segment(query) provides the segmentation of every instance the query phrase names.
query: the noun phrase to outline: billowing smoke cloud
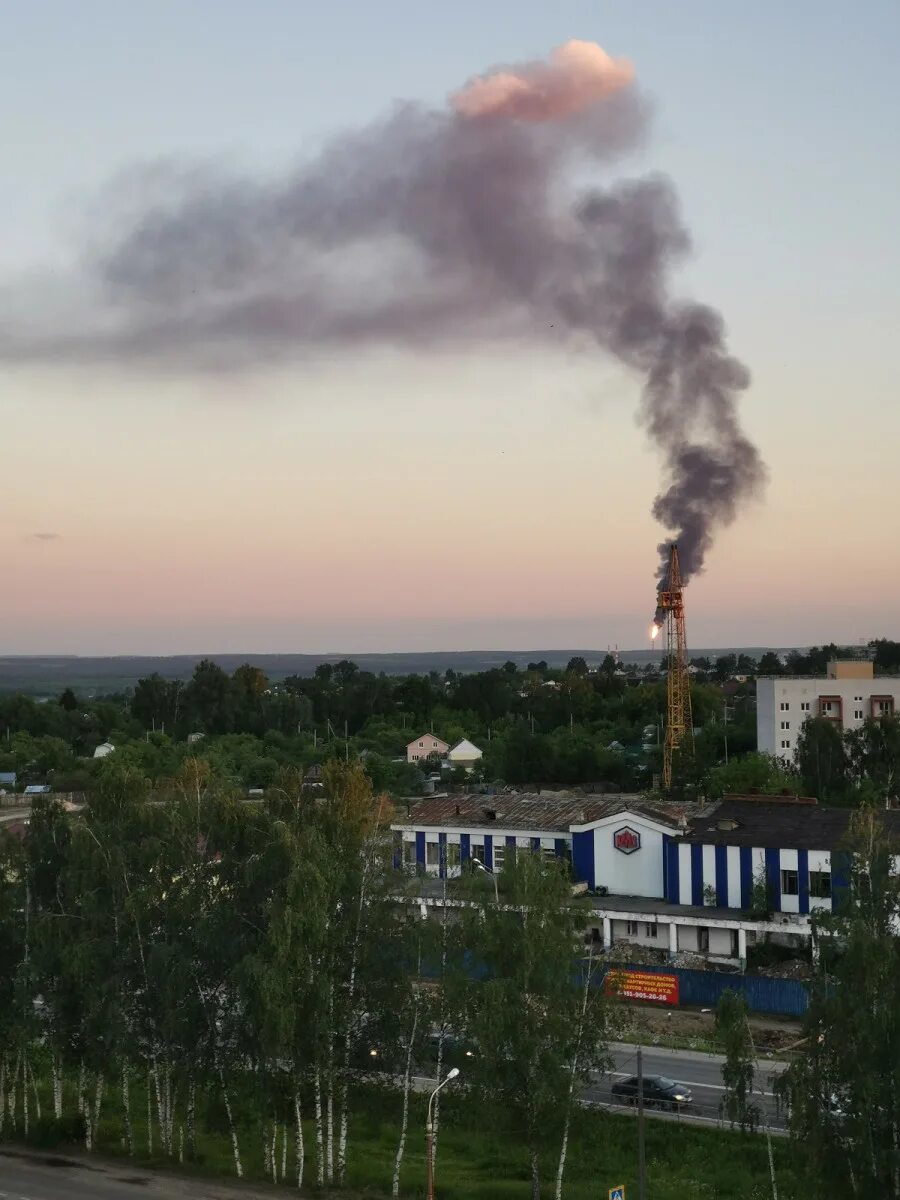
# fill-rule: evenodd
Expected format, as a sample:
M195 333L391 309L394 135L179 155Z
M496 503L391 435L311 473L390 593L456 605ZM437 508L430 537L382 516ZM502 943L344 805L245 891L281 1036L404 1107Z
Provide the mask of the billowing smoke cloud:
M548 62L537 62L495 71L475 79L450 99L457 113L470 118L492 116L539 122L568 118L630 83L633 77L633 67L626 60L614 60L596 43L573 40L551 52Z
M472 80L440 111L405 103L376 125L333 141L318 157L283 179L255 180L189 169L157 167L130 175L131 204L110 238L97 244L86 258L84 283L93 297L86 326L15 331L0 319L0 356L16 360L137 360L165 366L250 365L313 348L379 342L411 347L512 338L558 342L561 335L592 339L644 378L642 420L663 458L667 481L653 512L678 541L685 577L701 569L716 528L732 522L742 501L762 487L765 472L757 451L739 428L736 402L750 381L746 368L728 354L722 318L710 308L673 299L668 284L671 268L691 248L670 183L655 176L586 189L575 182L638 144L648 127L648 109L633 85L631 67L588 42L569 42L544 62L502 69Z

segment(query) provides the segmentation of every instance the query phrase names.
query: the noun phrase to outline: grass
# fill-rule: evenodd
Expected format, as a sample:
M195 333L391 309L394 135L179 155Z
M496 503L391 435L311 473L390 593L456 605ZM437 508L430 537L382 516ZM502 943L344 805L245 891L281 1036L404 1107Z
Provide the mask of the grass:
M763 1200L770 1195L765 1141L762 1137L652 1120L646 1124L647 1193L655 1200ZM524 1145L504 1124L501 1113L485 1112L461 1095L446 1096L442 1105L437 1168L437 1195L443 1200L524 1200L531 1195L528 1159ZM599 1200L611 1186L625 1183L629 1195L636 1195L637 1124L634 1117L581 1109L574 1114L564 1185L566 1200ZM347 1198L389 1196L399 1129L400 1097L396 1091L373 1086L357 1089L350 1127ZM198 1105L196 1160L179 1165L177 1159L178 1128L176 1123L176 1162L159 1154L159 1131L154 1132L155 1154L147 1155L146 1092L132 1080L132 1111L137 1150L133 1164L233 1180L232 1156L222 1109L215 1093ZM260 1119L253 1097L233 1097L246 1182L264 1183ZM409 1135L401 1180L401 1194L412 1198L424 1195L424 1098L415 1095L411 1103ZM103 1155L125 1156L120 1096L111 1090L105 1102L97 1137L97 1151ZM38 1130L33 1125L29 1142L45 1147L72 1144L76 1123L48 1121L49 1089L42 1088L44 1117ZM791 1144L778 1138L775 1148L780 1200L799 1200L805 1193L794 1171ZM542 1156L543 1195L552 1196L559 1146L551 1143ZM315 1192L315 1133L312 1122L305 1123L307 1188ZM288 1123L288 1185L295 1178L292 1125ZM67 1094L67 1112L74 1107Z

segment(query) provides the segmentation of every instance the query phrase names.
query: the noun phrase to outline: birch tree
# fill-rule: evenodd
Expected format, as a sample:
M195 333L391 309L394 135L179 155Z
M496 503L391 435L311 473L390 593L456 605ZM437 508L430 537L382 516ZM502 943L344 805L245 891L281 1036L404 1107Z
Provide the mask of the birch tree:
M491 896L466 921L466 934L480 975L466 986L465 1022L476 1050L469 1079L474 1091L489 1108L494 1124L505 1125L526 1145L533 1200L540 1200L542 1161L553 1147L560 1147L577 1084L605 1064L605 1008L600 989L585 984L578 965L586 917L578 904L572 900L570 884L560 865L542 862L538 856L522 852L505 866L502 880L504 903L498 907Z
M846 852L850 870L849 889L834 890L834 914L817 920L814 933L823 953L804 1027L805 1038L799 1055L778 1084L788 1103L792 1136L806 1170L810 1197L843 1195L897 1200L900 1195L900 965L900 879L897 868L900 848L876 810L861 810L853 816ZM833 878L839 861L832 855Z

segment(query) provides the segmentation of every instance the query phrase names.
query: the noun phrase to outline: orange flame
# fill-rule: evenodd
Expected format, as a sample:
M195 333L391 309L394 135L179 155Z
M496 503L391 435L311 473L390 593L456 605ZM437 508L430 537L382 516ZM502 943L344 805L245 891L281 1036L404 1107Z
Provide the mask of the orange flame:
M651 640L655 640L660 632L660 626L655 623L650 627L650 636Z

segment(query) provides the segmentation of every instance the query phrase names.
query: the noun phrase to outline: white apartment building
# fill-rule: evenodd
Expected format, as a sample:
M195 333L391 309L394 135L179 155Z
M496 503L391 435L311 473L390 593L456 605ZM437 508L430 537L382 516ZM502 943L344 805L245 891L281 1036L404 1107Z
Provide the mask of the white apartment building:
M900 712L900 677L874 677L872 661L853 661L829 662L826 678L807 676L761 676L757 678L757 745L759 750L789 762L793 761L800 729L804 721L813 716L832 720L841 731L858 728L867 720Z

